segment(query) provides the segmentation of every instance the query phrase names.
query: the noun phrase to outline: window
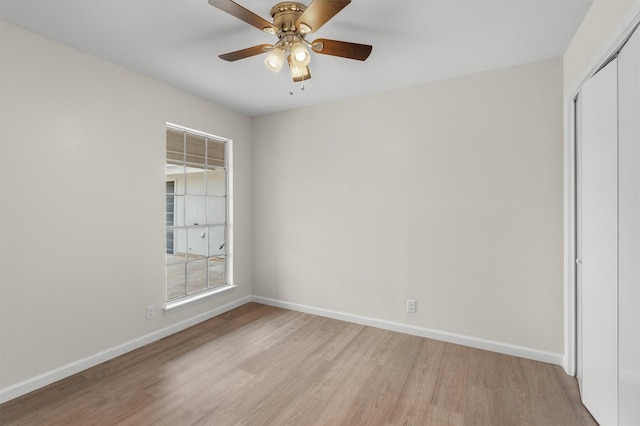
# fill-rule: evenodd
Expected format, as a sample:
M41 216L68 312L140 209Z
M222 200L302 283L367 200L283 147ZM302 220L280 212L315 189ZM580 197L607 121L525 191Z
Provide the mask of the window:
M167 123L166 136L166 296L168 304L187 301L205 296L228 285L227 273L228 227L227 217L228 209L228 171L227 166L228 140Z

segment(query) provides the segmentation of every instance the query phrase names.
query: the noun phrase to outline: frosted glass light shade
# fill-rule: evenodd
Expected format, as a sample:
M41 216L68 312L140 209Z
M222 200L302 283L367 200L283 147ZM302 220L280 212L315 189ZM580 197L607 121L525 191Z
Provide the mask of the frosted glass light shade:
M306 66L297 66L294 62L291 54L288 58L288 62L292 79L295 82L300 82L311 78L310 69Z
M268 54L264 61L265 65L273 72L279 72L283 65L285 53L283 49L279 48L275 48Z
M292 60L294 65L304 67L308 65L310 61L310 54L303 44L300 42L296 42L291 45L290 49Z

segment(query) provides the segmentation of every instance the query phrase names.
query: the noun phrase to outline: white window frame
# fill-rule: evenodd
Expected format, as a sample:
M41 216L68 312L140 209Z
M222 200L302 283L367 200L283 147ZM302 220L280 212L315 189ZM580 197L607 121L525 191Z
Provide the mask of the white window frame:
M165 264L165 279L163 284L165 291L165 305L164 312L165 314L188 307L194 304L202 302L222 293L225 293L235 288L233 277L233 228L232 224L233 210L233 172L232 168L233 160L232 140L172 123L166 122L166 129L174 130L191 134L224 143L224 167L226 172L225 185L226 202L225 203L225 260L225 283L222 285L175 299L168 300L167 288L166 263ZM166 237L166 225L165 227L165 239ZM165 153L165 163L167 162Z

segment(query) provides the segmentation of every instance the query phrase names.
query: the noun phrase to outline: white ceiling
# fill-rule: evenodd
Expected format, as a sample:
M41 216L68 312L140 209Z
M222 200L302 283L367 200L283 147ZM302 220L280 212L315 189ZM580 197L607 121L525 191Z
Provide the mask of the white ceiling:
M263 55L234 62L224 62L217 55L264 43L275 43L276 37L261 31L211 6L204 0L0 0L0 18L99 57L250 116L254 116L384 91L471 73L561 56L593 0L354 0L316 33L308 35L307 39L326 38L373 45L372 55L365 62L314 54L310 66L312 78L304 83L305 90L291 81L286 67L277 75L263 65ZM236 0L239 4L268 20L270 9L278 0ZM306 5L312 0L300 0Z

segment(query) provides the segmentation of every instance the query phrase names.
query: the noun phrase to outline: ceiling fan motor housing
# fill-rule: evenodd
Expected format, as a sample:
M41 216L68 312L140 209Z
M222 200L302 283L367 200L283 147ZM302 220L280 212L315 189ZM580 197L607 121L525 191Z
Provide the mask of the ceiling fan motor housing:
M302 34L299 34L299 30L296 26L296 22L302 13L306 10L306 6L302 4L294 2L282 2L277 4L271 9L270 14L273 20L273 25L279 28L280 32L279 36L294 35L302 37Z

